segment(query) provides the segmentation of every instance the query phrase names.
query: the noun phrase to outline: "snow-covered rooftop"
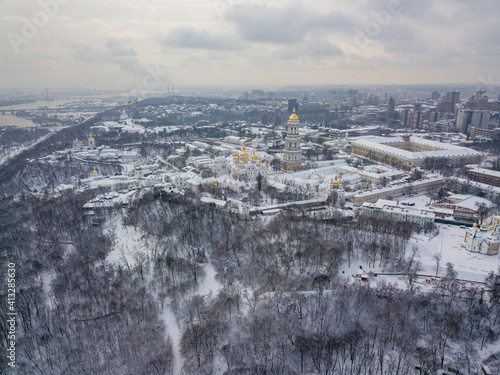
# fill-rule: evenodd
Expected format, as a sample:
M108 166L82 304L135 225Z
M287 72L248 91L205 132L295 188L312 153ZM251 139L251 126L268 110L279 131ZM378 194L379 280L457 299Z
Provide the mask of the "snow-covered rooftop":
M482 168L473 168L475 169L470 169L469 172L476 173L484 174L485 175L492 176L498 178L500 178L500 171L496 171L488 169Z
M356 139L352 141L352 145L357 145L380 152L409 160L421 160L427 158L465 157L472 157L481 156L480 152L467 148L454 145L437 142L417 137L411 137L409 142L415 144L435 149L436 150L428 151L413 152L393 147L397 144L401 144L405 142L402 138L396 137L384 137L370 136Z

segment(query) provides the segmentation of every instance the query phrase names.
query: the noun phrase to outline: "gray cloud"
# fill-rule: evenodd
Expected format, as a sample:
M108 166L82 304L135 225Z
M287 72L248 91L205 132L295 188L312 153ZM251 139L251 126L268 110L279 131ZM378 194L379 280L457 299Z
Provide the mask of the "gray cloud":
M103 55L106 51L101 51L96 49L89 45L74 45L74 51L72 55L75 60L79 62L94 64L103 61Z
M315 30L344 31L352 26L351 17L345 15L339 12L328 12L324 13L317 11L305 8L301 2L293 1L282 7L277 7L265 4L244 4L236 5L229 9L225 15L226 19L233 23L237 26L238 30L247 40L257 42L267 42L281 44L293 43L302 40L311 32Z
M379 41L384 51L394 54L404 54L408 55L424 53L430 49L433 43L423 35L421 31L415 28L412 24L400 22L393 22L386 27L381 29L380 34L374 38Z
M199 49L220 50L232 50L241 48L241 41L238 41L228 35L218 34L210 31L204 28L191 26L183 26L172 29L166 37L162 39L161 43L163 46L181 48Z
M137 51L132 47L124 40L112 38L107 40L106 47L107 51L112 62L119 65L121 70L132 73L139 76L146 74L146 69L144 65L139 62L137 55Z
M257 85L270 83L286 84L291 71L294 79L324 83L333 77L339 82L387 83L453 80L460 82L467 80L477 81L478 74L500 76L499 0L484 0L473 2L466 0L401 0L401 11L392 15L388 24L382 27L369 45L348 54L352 62L341 56L338 46L355 46L356 28L363 29L373 19L373 12L387 11L390 0L278 0L271 2L260 0L186 0L181 3L166 0L145 0L141 3L125 0L118 5L113 2L104 4L96 0L81 2L72 1L63 7L32 37L26 38L16 54L7 35L12 32L23 37L23 28L41 8L38 2L0 1L0 59L0 80L5 87L36 85L43 87L88 85L115 87L128 87L139 84L148 74L148 67L167 62L177 86L193 84L237 84L242 81Z
M321 57L328 57L341 56L343 53L341 49L326 39L321 37L312 39L305 44L304 50L305 54L310 55Z
M110 38L106 43L106 48L110 51L113 56L128 57L135 57L137 56L137 52L133 47L129 46L122 40L121 40L114 38Z
M115 38L111 38L107 40L104 48L95 48L87 44L76 44L72 45L73 51L72 55L75 60L82 63L96 64L100 63L107 64L114 64L119 66L122 71L131 73L137 76L141 77L148 73L147 67L140 63L137 51L124 40Z
M342 56L343 52L340 48L321 35L315 35L292 45L288 45L278 50L276 54L273 55L274 58L281 60L296 60L298 61L303 59L314 60L319 60L328 59L334 57Z

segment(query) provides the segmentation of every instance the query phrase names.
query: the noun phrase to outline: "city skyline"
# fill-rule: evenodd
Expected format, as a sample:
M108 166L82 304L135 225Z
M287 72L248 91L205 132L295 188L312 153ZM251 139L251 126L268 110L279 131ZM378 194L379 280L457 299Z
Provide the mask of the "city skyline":
M472 84L479 83L493 85L500 80L498 42L495 36L500 27L496 22L500 4L491 0L478 3L444 1L437 3L426 1L415 2L394 0L364 1L353 4L343 0L332 2L275 1L272 5L256 1L219 0L202 2L193 0L177 3L152 0L139 3L128 1L102 4L91 0L83 4L67 0L46 0L29 5L2 0L1 5L0 80L4 89L78 87L108 89L132 89L139 86L151 90L162 89L172 83L177 87L202 86L261 85L277 87L291 85L346 84Z

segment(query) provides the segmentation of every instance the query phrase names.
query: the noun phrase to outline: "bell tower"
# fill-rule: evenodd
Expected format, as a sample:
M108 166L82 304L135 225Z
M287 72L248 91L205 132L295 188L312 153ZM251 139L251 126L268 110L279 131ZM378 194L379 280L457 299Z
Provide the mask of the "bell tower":
M301 168L302 156L302 151L300 145L300 137L298 132L299 120L294 107L293 112L289 119L287 129L287 134L285 140L285 146L283 154L283 169L287 171L293 171L297 170Z
M89 135L88 141L88 145L90 149L95 149L96 145L95 147L95 140L91 133Z
M346 201L345 195L345 192L342 186L342 182L341 179L336 176L335 177L334 181L333 178L330 183L329 193L331 200L333 206L338 206L343 207Z
M135 178L140 179L142 179L144 176L144 172L139 162L136 163L135 172Z

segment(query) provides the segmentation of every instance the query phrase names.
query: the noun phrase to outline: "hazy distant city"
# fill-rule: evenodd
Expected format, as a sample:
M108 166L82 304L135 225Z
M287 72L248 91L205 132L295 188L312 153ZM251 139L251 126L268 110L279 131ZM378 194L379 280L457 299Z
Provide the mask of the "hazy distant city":
M500 373L500 77L497 33L500 4L491 0L476 2L385 0L350 2L342 0L309 2L281 0L271 3L232 0L102 3L47 0L26 4L0 0L0 270L0 374L160 374L171 375L322 374L329 375L466 374L491 375Z

